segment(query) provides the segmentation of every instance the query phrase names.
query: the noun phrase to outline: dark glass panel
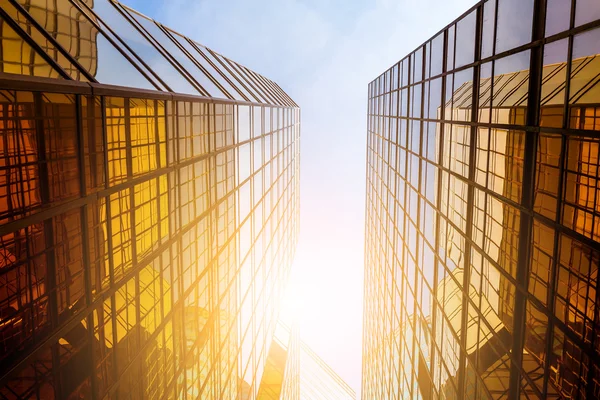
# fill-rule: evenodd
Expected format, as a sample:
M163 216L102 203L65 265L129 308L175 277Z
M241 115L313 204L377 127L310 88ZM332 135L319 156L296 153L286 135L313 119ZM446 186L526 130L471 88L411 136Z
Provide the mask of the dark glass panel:
M47 180L49 187L49 201L56 202L71 199L80 195L80 189L78 159L77 127L76 116L75 97L70 95L64 95L47 93L42 96L43 106L42 120L44 132L44 141L46 149L46 153L44 158L47 172Z
M600 173L600 143L598 139L576 136L569 136L567 143L567 169L565 178L563 224L572 229L593 240L600 242L600 199L600 186L598 177Z
M94 97L82 96L81 101L81 109L83 138L86 188L87 192L93 192L104 189L105 180L104 171L104 155L103 124L101 104L100 98Z
M38 139L36 134L34 94L29 92L0 91L0 114L3 122L0 126L0 159L2 163L4 180L0 183L0 222L4 223L21 218L39 209L42 203L38 163Z
M489 149L488 180L488 188L498 194L514 201L519 202L521 197L525 135L522 131L506 130L493 128L490 133Z
M553 268L553 258L555 230L549 226L535 220L533 224L532 247L532 258L531 262L528 289L529 293L535 297L542 304L547 307L547 300L549 289L551 284L550 279L550 273Z
M525 318L525 332L522 367L524 373L529 379L522 378L521 396L525 395L528 398L537 398L537 393L543 392L544 384L545 379L549 372L545 370L547 356L546 349L548 330L548 321L547 310L538 308L531 302L527 302Z
M562 139L560 135L555 135L543 133L539 136L536 163L536 176L534 208L536 212L554 220L556 215L557 199L559 195L558 189L560 174L560 159L562 143Z

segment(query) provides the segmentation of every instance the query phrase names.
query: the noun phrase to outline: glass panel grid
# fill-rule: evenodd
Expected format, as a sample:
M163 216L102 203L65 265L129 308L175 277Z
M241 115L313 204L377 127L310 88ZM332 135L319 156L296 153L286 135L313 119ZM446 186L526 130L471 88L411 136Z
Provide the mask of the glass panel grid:
M548 2L548 12L542 14L534 1L491 0L481 3L369 84L364 328L362 397L366 399L398 398L595 398L600 391L595 344L598 331L596 307L598 274L598 144L596 64L600 21L592 17L583 29L549 7L556 2L569 11L587 7L590 16L599 5L584 1ZM542 94L536 104L530 96Z

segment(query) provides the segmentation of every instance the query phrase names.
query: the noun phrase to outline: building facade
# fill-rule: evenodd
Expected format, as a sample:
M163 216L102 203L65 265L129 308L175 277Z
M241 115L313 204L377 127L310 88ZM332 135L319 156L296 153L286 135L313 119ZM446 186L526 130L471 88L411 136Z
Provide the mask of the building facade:
M280 322L277 326L275 336L271 345L267 362L267 366L263 375L257 400L356 400L355 391L322 359L305 343L299 339L298 327L294 326L291 330Z
M369 84L363 373L363 399L395 398L452 399L546 398L589 399L600 397L600 317L597 292L600 257L600 80L600 3L592 0L483 0Z
M299 349L300 377L299 376L300 400L356 400L356 393L339 375L304 342L300 342Z
M298 105L274 82L113 0L0 0L0 397L10 399L149 398L257 399L276 325L279 304L289 272L298 232L300 114Z

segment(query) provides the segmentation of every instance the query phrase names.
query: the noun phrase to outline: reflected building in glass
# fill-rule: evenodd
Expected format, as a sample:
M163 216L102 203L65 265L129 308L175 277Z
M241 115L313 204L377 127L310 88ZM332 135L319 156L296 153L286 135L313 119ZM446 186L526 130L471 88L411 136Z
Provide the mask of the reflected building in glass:
M339 375L304 342L300 342L299 348L300 376L300 400L356 400L356 393ZM288 399L283 396L282 399Z
M305 343L299 339L297 327L290 329L279 323L270 349L258 396L258 400L356 400L356 395L353 389Z
M60 0L56 1L0 0L0 397L10 399L204 398L208 399L257 398L268 362L282 295L293 257L298 233L300 111L298 106L275 82L112 0Z
M397 398L452 399L546 398L591 399L600 397L600 319L597 288L600 259L600 24L600 3L593 0L490 0L481 2L369 84L364 333L363 356L363 399Z

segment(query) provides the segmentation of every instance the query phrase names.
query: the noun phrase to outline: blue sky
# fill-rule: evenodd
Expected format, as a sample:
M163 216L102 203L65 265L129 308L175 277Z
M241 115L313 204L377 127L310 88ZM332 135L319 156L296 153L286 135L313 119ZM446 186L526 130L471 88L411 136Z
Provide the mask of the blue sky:
M476 3L472 0L374 0L370 1L330 0L195 0L122 0L125 4L274 80L301 106L301 234L292 277L303 304L298 316L302 338L359 393L361 378L363 270L367 87L370 81Z

